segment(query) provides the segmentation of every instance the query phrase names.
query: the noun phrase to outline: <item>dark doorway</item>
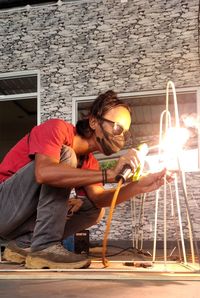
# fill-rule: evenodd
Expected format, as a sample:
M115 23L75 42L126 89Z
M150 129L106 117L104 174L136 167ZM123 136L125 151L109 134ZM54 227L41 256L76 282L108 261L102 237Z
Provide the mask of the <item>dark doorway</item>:
M29 72L23 71L19 72L0 74L0 163L5 155L33 126L37 125L39 119L38 110L39 110L38 103L39 96L38 85L39 79L37 71Z
M34 126L37 125L37 98L30 98L32 99L14 100L4 101L0 101L0 163L4 156L11 148L16 143Z

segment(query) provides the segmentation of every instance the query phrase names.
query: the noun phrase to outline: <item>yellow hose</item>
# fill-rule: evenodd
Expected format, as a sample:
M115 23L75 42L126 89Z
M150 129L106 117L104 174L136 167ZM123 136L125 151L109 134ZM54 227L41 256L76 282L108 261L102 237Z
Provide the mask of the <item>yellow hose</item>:
M106 228L103 241L102 254L102 262L105 268L109 266L109 263L107 259L106 260L107 242L108 236L112 219L113 213L116 203L120 189L123 183L123 179L121 178L118 183L112 200L108 217L107 222ZM139 164L132 178L132 181L138 181L140 177L143 167ZM146 156L148 152L148 148L147 144L143 144L139 146L138 149L144 156Z
M121 186L124 180L120 179L117 185L117 187L113 196L108 217L107 222L106 228L103 241L102 254L102 262L105 268L109 266L109 263L107 259L106 258L107 244L108 236L110 229L110 227L114 210L118 196Z

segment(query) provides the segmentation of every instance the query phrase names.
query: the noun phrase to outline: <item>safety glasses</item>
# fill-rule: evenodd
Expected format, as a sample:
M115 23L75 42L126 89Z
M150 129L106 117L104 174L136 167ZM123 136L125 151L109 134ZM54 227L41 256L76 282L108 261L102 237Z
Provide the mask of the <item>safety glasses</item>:
M125 130L121 125L117 122L112 121L103 117L98 117L99 119L108 123L112 126L112 134L115 136L119 136L123 134L126 139L130 136L130 132Z

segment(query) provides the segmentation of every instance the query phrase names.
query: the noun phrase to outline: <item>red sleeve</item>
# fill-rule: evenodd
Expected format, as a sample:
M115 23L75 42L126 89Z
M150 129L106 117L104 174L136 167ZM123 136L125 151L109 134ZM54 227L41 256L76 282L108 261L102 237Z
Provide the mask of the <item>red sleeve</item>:
M84 160L82 167L82 169L98 170L100 169L100 167L99 163L92 153L91 152L88 156L88 159Z
M83 167L82 168L93 170L100 170L100 165L99 163L92 153L90 153L89 156L88 160L87 160L83 163ZM98 183L97 183L94 185L102 186L104 185L100 182Z
M84 160L82 167L82 169L99 170L100 168L99 162L97 160L91 152L88 157L88 159ZM86 192L84 188L85 187L79 187L81 188L76 188L76 195L79 196L87 196ZM103 186L102 183L99 182L99 183L92 184L98 186Z
M65 120L55 119L50 119L40 125L33 128L30 134L29 139L29 156L35 155L37 153L46 155L57 159L58 161L60 158L60 152L63 144L70 146L72 145L72 143L74 135L74 127L70 124L64 121Z

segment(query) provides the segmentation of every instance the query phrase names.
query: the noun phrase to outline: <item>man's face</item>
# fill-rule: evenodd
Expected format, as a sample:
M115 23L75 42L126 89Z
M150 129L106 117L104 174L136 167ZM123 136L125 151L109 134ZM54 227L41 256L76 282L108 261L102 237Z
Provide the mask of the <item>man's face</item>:
M130 127L131 121L131 117L129 112L125 107L121 106L114 108L106 113L106 114L99 119L97 119L97 124L95 128L95 134L99 149L99 151L105 154L106 155L110 155L117 152L123 148L125 143L126 134L128 131Z

